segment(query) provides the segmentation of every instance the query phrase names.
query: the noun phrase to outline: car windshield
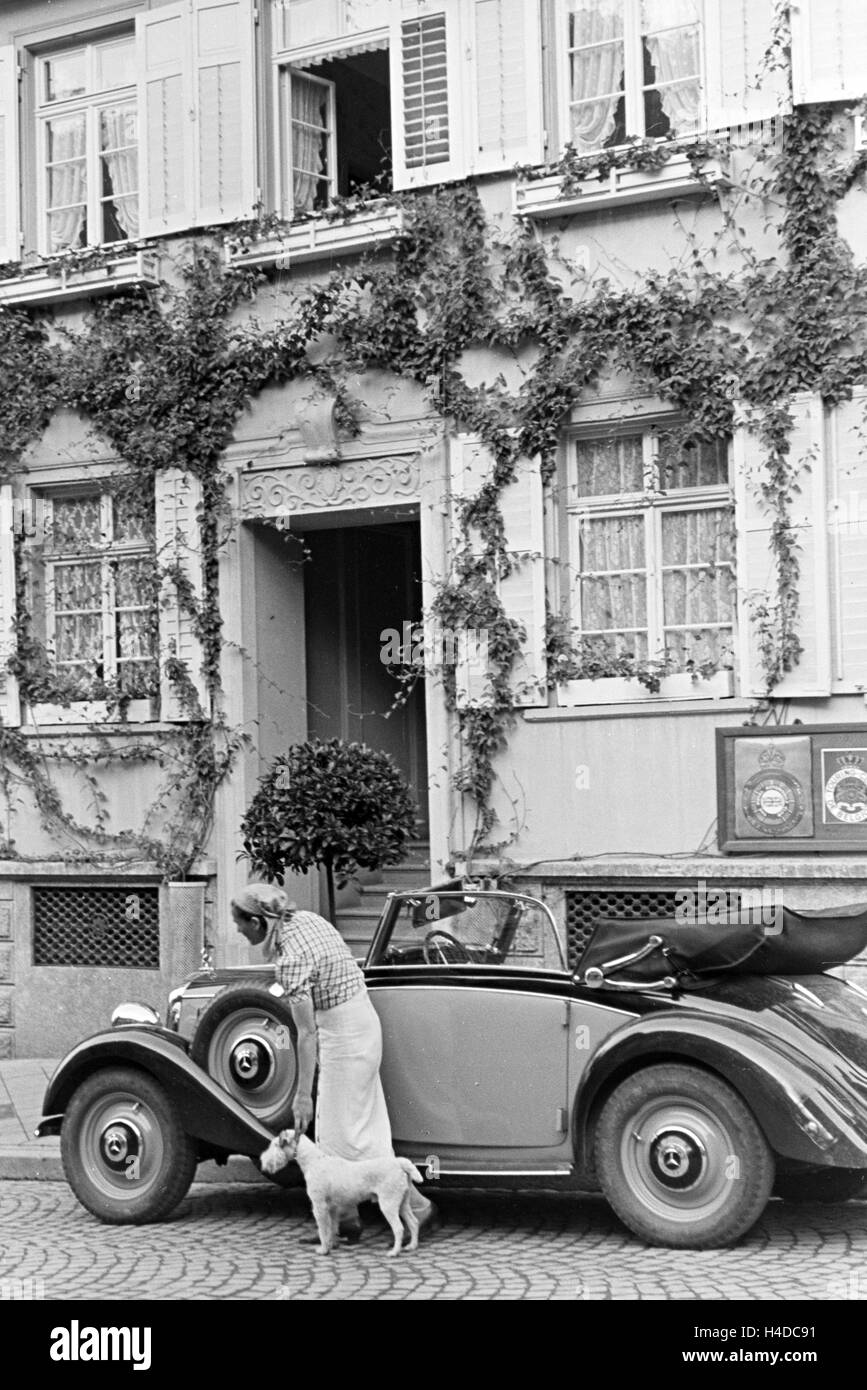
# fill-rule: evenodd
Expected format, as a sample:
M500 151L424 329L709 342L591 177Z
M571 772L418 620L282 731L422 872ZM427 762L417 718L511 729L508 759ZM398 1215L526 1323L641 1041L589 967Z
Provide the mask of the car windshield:
M544 904L521 895L486 892L430 892L400 898L391 932L369 964L451 966L484 965L519 969L560 970L566 969L563 951L553 919Z

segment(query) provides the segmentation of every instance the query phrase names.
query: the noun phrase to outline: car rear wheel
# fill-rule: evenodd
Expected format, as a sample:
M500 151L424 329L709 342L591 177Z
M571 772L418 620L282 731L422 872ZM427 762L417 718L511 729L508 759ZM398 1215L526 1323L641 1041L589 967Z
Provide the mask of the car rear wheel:
M196 1143L186 1134L166 1093L149 1075L131 1068L111 1068L91 1074L75 1091L66 1109L61 1130L61 1155L66 1178L82 1206L105 1222L114 1224L155 1222L165 1217L182 1200L191 1185L198 1161Z
M296 1030L290 1007L285 1001L266 990L241 983L228 986L219 993L202 1013L190 1049L191 1058L264 1125L275 1133L292 1124L292 1109L297 1075L296 1052Z
M706 1248L729 1245L750 1229L766 1206L774 1181L774 1158L760 1129L744 1102L726 1082L695 1067L671 1064L646 1067L619 1085L607 1099L600 1115L595 1137L595 1163L602 1191L617 1214L633 1232L651 1244L687 1248Z
M826 1169L802 1173L778 1174L774 1190L776 1196L789 1203L820 1203L829 1204L840 1203L867 1195L867 1171L848 1169Z

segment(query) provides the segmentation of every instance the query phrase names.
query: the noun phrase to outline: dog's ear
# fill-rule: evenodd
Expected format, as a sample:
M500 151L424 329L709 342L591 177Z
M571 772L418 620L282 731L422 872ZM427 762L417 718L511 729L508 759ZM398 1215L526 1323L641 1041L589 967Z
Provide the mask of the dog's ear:
M278 1136L278 1142L281 1148L286 1148L290 1147L295 1137L294 1129L283 1129Z

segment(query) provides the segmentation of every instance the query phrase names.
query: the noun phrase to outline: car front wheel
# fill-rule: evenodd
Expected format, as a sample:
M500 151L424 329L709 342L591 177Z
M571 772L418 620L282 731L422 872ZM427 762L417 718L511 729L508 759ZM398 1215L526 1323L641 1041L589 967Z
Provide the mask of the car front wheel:
M67 1181L83 1206L102 1221L113 1224L154 1222L166 1217L188 1192L198 1162L195 1142L186 1134L166 1093L149 1075L134 1069L117 1067L94 1073L75 1090L64 1116L61 1132L61 1156Z
M595 1165L604 1195L626 1226L650 1244L686 1248L709 1248L731 1244L748 1231L764 1210L774 1184L774 1158L756 1121L737 1093L722 1079L686 1064L649 1066L620 1083L606 1101L599 1118L595 1140Z

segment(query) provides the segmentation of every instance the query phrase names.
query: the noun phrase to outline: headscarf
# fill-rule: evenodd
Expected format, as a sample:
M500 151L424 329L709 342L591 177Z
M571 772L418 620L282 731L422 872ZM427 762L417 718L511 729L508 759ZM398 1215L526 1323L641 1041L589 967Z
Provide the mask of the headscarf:
M286 917L296 910L296 905L280 887L262 883L251 883L231 900L232 907L249 916L259 917L265 920L269 928L262 945L263 952L269 961L274 959L279 951L279 929Z

